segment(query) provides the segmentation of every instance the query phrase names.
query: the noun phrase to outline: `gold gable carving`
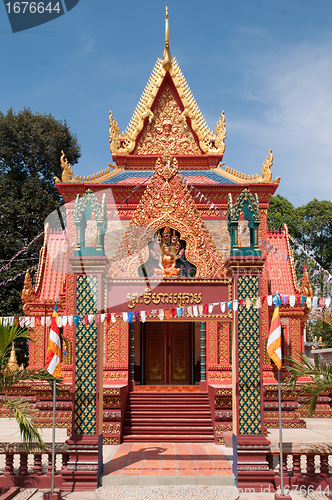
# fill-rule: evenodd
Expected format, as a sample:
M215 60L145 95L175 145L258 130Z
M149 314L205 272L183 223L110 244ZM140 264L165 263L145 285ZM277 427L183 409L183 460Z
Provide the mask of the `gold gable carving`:
M138 267L148 260L149 252L146 244L153 239L154 233L167 225L180 233L182 239L186 241L186 257L197 269L196 278L219 277L224 276L224 260L218 252L195 204L194 200L177 168L177 163L176 159L171 160L165 155L166 164L158 157L156 164L156 171L150 180L137 208L134 213L129 227L116 255L112 260L108 275L115 277L138 277Z
M192 132L188 126L186 118L181 111L169 86L167 85L162 94L154 111L154 115L150 123L147 124L136 148L134 154L145 155L155 154L162 155L167 151L172 155L179 154L201 155L201 150L197 145Z
M119 126L111 112L109 121L110 127L109 131L110 143L110 149L112 154L129 154L133 152L136 146L136 141L139 134L143 129L146 117L150 124L154 117L152 109L156 96L167 73L169 74L173 82L181 100L184 109L182 113L184 120L187 116L191 121L191 126L199 141L199 145L203 153L216 154L220 155L224 153L225 147L224 143L226 135L225 119L223 113L216 127L215 132L209 129L175 58L173 58L170 69L166 70L163 66L162 60L158 59L141 97L131 120L126 130L120 134Z

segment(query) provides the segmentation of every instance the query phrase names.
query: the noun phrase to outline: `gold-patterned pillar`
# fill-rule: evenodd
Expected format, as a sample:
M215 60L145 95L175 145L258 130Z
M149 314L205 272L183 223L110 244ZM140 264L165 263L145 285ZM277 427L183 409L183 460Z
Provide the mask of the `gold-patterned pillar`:
M260 276L265 260L260 256L231 256L226 263L229 275L233 275L233 300L243 301L243 307L234 312L232 343L233 400L232 404L233 416L233 430L237 443L238 476L243 486L257 489L269 487L273 481L274 471L270 471L267 459L268 448L270 441L264 436L263 405L263 369L262 356L261 313L260 308L256 306L256 301L261 295Z
M97 477L101 474L103 465L102 455L103 433L103 349L104 323L95 320L95 315L101 312L104 306L104 297L105 279L109 260L105 257L87 257L83 259L79 257L72 257L70 261L71 267L75 275L74 284L74 309L76 318L79 322L75 329L73 352L73 363L74 407L72 423L73 434L67 441L69 452L69 461L63 474L65 481L64 486L65 490L73 488L82 490L97 484Z

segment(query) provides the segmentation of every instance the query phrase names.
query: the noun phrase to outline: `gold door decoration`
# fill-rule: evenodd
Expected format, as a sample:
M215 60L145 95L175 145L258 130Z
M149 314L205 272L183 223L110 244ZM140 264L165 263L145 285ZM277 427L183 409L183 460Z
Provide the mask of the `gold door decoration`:
M170 348L169 363L169 383L174 384L190 384L190 323L185 322L179 323L169 323L169 344Z
M152 322L146 324L145 337L146 361L146 384L151 384L166 383L166 340L167 332L166 328L167 324L162 322Z

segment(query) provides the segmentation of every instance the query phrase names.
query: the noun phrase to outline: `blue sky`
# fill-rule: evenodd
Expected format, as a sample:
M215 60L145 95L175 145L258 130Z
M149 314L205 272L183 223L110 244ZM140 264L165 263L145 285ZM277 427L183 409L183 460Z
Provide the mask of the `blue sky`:
M228 166L249 174L259 173L270 148L274 155L273 177L282 176L278 192L297 206L314 198L331 200L332 130L332 0L309 1L305 0L204 0L169 0L169 11L171 55L176 57L198 104L209 126L214 129L221 113L225 110L227 133L224 160ZM74 175L92 174L112 164L108 136L108 116L111 109L121 129L126 128L156 61L163 54L165 3L158 0L123 1L101 0L81 0L77 6L60 18L33 29L13 34L3 4L0 19L0 111L5 112L11 107L16 111L28 106L33 112L50 113L58 119L66 119L71 129L77 136L82 148L82 157L74 169Z

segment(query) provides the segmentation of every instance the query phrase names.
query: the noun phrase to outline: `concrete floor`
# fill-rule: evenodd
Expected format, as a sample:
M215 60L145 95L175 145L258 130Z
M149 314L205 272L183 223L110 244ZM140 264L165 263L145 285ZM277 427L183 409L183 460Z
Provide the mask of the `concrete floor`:
M217 500L237 500L273 500L275 495L270 493L248 492L237 492L235 488L230 486L220 486L223 490L216 490L217 486L170 486L165 485L155 486L151 485L145 486L106 486L94 492L80 492L67 494L63 497L69 500L117 500L125 499L130 500L177 500L188 498L192 500ZM306 419L307 429L283 429L283 442L299 443L332 444L332 419ZM18 427L14 419L0 419L0 442L20 442ZM322 500L328 498L323 494L319 492L305 494L298 492L291 492L291 499L298 500L305 498L309 499ZM120 446L103 446L104 465L108 463ZM274 445L279 441L279 429L270 429L268 437ZM64 442L67 438L66 429L56 429L56 442ZM45 442L52 442L52 429L43 429L41 433ZM218 447L227 459L231 460L231 450L222 446ZM42 500L43 491L39 490L31 496L31 500ZM0 472L4 465L4 456L0 454ZM21 500L18 496L15 500Z

